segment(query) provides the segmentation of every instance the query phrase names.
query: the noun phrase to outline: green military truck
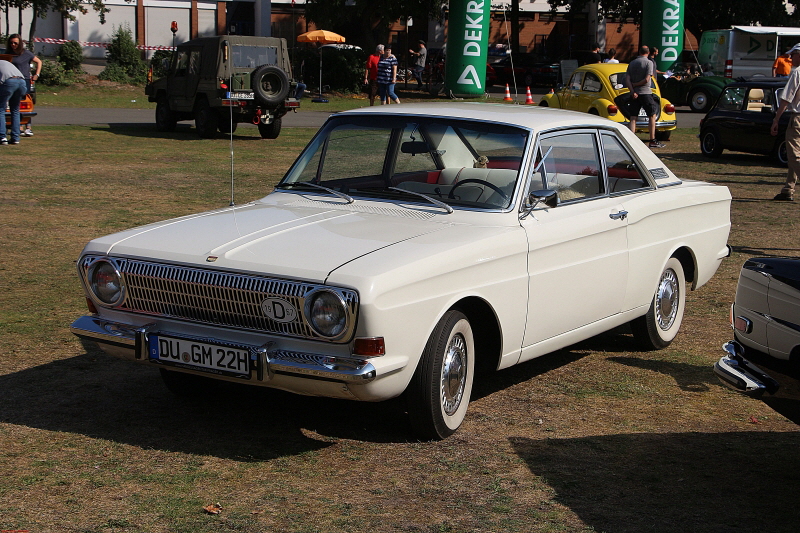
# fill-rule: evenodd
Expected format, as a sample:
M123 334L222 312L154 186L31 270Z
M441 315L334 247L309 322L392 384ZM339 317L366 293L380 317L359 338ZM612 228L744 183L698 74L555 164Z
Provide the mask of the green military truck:
M179 121L193 119L200 137L212 137L219 133L233 133L238 123L256 123L262 138L277 139L281 129L282 118L288 111L300 107L294 96L296 84L293 80L286 40L281 38L229 35L193 39L177 46L169 64L167 76L147 83L145 90L148 100L156 103L156 126L158 131L166 132L173 131Z

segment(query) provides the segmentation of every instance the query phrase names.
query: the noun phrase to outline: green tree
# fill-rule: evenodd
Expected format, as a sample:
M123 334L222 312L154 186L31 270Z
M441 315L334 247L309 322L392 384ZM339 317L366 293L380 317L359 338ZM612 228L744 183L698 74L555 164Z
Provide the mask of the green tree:
M31 8L33 12L33 16L28 33L28 42L33 43L38 19L45 18L52 12L58 13L64 18L72 21L76 19L75 13L88 14L88 7L98 13L101 23L105 23L105 14L109 12L103 0L2 0L0 4L5 13L6 27L11 34L9 27L9 12L13 9L18 9L21 14L22 9ZM20 15L18 33L22 34L22 19ZM129 3L133 0L125 0Z
M367 50L373 49L376 44L386 42L391 24L399 19L411 16L420 23L431 18L440 18L442 7L447 4L447 0L307 0L306 9L306 17L318 27L338 33Z

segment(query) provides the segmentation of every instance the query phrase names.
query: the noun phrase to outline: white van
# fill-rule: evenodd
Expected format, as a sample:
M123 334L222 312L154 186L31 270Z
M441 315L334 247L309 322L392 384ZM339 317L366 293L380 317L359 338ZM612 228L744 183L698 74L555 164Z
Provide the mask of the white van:
M699 46L698 61L704 71L710 71L714 74L732 78L745 77L757 75L771 76L771 69L777 56L787 51L791 46L800 41L800 28L788 27L742 26L734 26L730 29L722 30L712 30L703 32Z

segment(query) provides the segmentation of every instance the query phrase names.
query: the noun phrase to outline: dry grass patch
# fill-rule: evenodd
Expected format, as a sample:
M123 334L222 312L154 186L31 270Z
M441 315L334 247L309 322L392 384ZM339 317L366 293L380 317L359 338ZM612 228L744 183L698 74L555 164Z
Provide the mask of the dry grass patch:
M800 486L796 399L781 398L768 404L736 395L719 386L710 369L729 333L727 315L741 263L752 255L800 255L797 205L768 201L779 190L785 172L758 156L725 153L719 161L701 158L693 131L679 131L660 154L678 176L712 181L730 187L734 197L730 243L735 251L707 286L689 296L682 332L668 350L640 353L624 328L496 374L479 383L465 423L456 436L438 443L411 442L399 401L375 405L295 396L277 391L227 388L199 403L170 396L153 369L116 361L71 336L68 324L86 310L73 264L84 244L93 237L132 226L229 205L230 147L224 139L199 140L189 131L159 136L148 126L119 129L98 126L38 127L36 138L3 149L0 193L0 364L0 529L26 529L32 532L417 532L549 532L794 531L799 518L795 500ZM313 132L287 128L276 141L264 141L246 129L235 137L237 197L241 203L267 194ZM220 515L205 514L201 507L218 501L224 509Z

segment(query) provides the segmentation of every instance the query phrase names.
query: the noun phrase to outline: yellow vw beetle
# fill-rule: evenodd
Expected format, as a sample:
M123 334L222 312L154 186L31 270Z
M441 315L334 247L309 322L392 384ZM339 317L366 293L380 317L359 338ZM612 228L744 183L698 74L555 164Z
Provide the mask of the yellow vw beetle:
M598 115L623 124L630 123L619 108L620 96L629 93L625 83L627 64L596 63L582 66L573 72L567 85L544 96L539 103L540 106L573 110ZM656 136L658 140L664 141L669 139L671 131L675 129L677 121L674 105L661 96L655 80L651 80L651 89L660 99L661 112L656 123ZM648 131L648 119L641 109L637 122L637 131ZM624 96L621 100L627 100Z

